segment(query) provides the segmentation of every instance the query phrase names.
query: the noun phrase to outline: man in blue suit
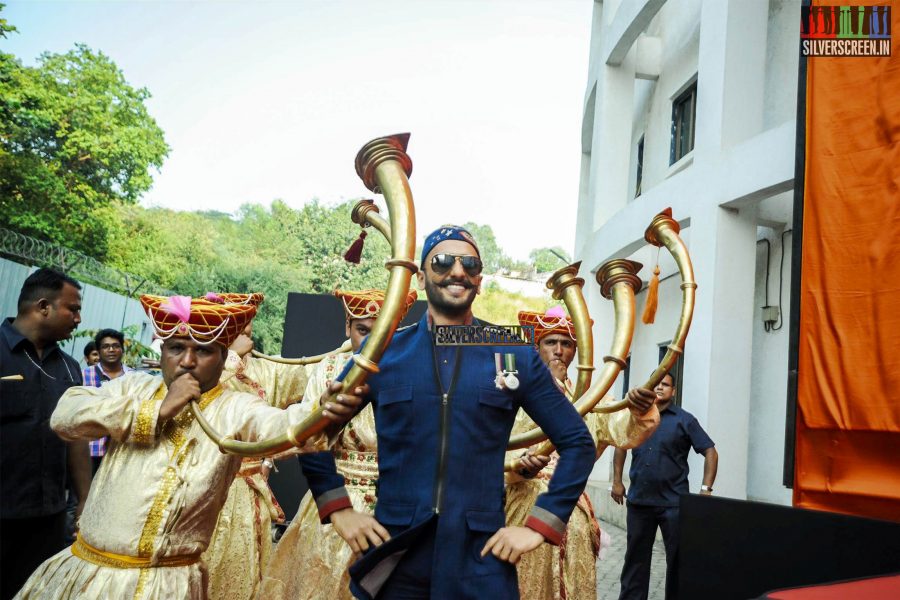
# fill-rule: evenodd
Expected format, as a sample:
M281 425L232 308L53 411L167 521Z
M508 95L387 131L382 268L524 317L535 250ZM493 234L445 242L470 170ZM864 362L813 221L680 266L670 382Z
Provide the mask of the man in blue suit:
M520 557L546 541L557 545L594 463L595 446L582 420L552 380L552 376L532 347L436 346L432 329L436 325L478 324L470 310L482 280L479 250L470 233L460 227L444 226L426 237L418 283L427 293L428 311L417 325L397 331L380 364L380 372L369 377L370 392L364 399L374 405L378 439L379 477L375 518L390 534L364 532L373 545L351 568L351 590L360 599L444 599L489 598L499 600L519 598L515 566ZM560 459L547 493L539 497L524 527L504 527L503 480L504 455L516 412L520 405L543 428L559 451ZM322 516L349 505L342 484L330 488L314 475L309 481ZM496 387L495 352L515 354L520 386Z

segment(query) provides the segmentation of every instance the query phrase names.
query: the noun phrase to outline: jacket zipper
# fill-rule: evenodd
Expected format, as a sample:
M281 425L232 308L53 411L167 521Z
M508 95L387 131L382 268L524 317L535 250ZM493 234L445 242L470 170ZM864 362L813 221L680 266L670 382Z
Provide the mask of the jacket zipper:
M443 488L446 466L446 457L448 441L447 431L447 427L449 407L449 396L447 392L442 395L440 422L440 445L437 468L437 474L434 493L435 499L434 509L435 514L439 515L442 506Z
M440 433L439 450L433 494L434 500L433 509L436 515L440 514L443 502L443 492L446 467L448 446L450 397L453 393L459 375L461 356L459 347L457 347L454 359L453 372L448 389L444 390L440 375L437 356L434 347L432 347L434 362L434 371L436 382L441 393L440 420L439 427Z

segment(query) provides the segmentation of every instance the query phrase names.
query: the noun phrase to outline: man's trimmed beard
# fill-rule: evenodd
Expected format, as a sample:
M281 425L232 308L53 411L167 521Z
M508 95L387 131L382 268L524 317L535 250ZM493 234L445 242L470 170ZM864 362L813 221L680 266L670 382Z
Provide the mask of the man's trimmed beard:
M425 281L425 291L428 302L442 313L449 316L460 316L466 314L470 309L477 294L477 286L472 286L469 290L470 295L463 304L457 304L446 302L440 292L441 285L432 281L426 274ZM466 281L455 281L452 283L459 283L463 285L472 285Z

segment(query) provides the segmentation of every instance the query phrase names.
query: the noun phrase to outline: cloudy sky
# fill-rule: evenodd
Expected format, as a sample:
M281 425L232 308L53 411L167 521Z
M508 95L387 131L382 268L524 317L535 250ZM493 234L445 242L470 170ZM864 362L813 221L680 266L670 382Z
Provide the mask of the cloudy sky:
M374 136L411 131L409 152L415 164L411 182L416 204L419 237L443 223L473 221L492 225L503 249L521 259L534 247L559 245L571 252L574 239L580 157L580 130L586 81L592 0L296 0L292 2L9 2L3 14L19 31L1 44L29 65L43 51L64 52L80 41L112 57L132 85L147 87L153 95L148 107L165 133L172 151L141 203L180 209L214 209L232 213L245 202L266 204L279 197L295 208L316 197L328 203L370 195L352 170L358 148Z

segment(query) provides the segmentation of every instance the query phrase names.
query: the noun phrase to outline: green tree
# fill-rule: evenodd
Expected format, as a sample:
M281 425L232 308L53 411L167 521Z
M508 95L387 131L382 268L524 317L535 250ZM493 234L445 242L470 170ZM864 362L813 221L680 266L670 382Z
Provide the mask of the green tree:
M64 54L42 54L36 67L26 67L12 55L0 52L0 225L40 238L65 245L101 259L107 256L109 232L117 225L121 205L133 204L152 186L151 169L160 167L169 150L162 131L148 112L145 103L151 94L144 88L135 89L126 81L122 72L110 58L83 45Z
M505 266L510 260L503 252L498 243L490 225L479 225L472 222L467 222L462 226L470 232L478 244L481 257L484 267L486 273L493 274Z
M470 231L478 244L485 271L489 274L494 274L500 271L513 271L521 273L534 273L533 263L515 260L506 254L499 245L490 225L480 225L473 222L467 222L462 226Z
M568 253L560 247L558 246L551 248L540 248L532 250L529 255L529 259L536 271L541 273L554 271L571 263L571 259Z
M390 254L389 245L377 231L369 229L360 265L344 262L343 255L361 230L348 219L353 202L329 206L315 200L296 210L277 199L267 208L258 204L244 205L234 217L214 212L181 212L158 208L127 207L121 212L122 226L110 238L111 249L109 261L114 266L145 277L180 294L198 296L210 291L262 292L267 296L254 322L254 337L262 350L272 354L280 351L288 292L329 293L336 289L385 288L389 272L383 267Z
M523 310L543 312L548 308L550 301L545 297L530 297L514 292L505 291L494 285L489 285L484 288L481 294L477 297L473 306L473 312L479 318L498 325L513 325L518 323L517 316L519 311Z
M14 26L10 25L6 19L0 16L0 37L7 38L7 34L13 32L17 32L17 30ZM0 3L0 14L5 7L5 3Z

